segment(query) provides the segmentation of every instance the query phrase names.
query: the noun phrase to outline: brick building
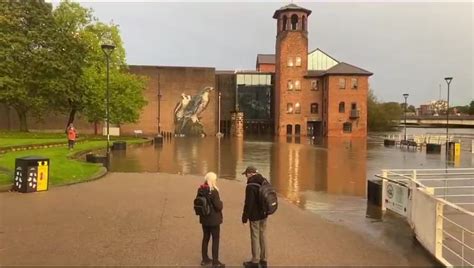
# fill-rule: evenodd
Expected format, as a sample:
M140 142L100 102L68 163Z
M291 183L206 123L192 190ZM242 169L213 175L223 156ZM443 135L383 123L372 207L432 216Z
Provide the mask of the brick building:
M365 137L367 133L367 107L368 79L372 73L352 65L337 60L320 49L308 51L308 38L310 10L293 4L289 4L275 11L273 17L276 21L276 33L275 54L258 54L256 60L256 69L247 71L217 71L213 68L152 66L129 66L129 72L148 77L148 84L144 94L147 103L137 123L119 125L121 134L133 134L137 129L150 136L163 132L176 133L178 128L175 115L180 105L185 104L187 99L198 95L206 87L213 87L206 97L208 102L206 107L199 115L199 121L206 135L214 135L219 131L230 135L232 112L239 111L244 112L244 133L248 135L302 135L332 137ZM66 116L61 116L39 122L29 122L33 129L53 129L62 130L66 121ZM8 115L0 119L0 129L13 129L19 124L14 112L0 105L0 113ZM79 113L75 123L82 133L94 133L94 125L86 122Z

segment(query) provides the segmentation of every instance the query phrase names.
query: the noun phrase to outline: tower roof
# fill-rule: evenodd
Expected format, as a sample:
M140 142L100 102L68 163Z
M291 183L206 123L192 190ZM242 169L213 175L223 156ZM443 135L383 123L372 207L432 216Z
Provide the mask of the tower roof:
M278 18L278 17L281 12L290 11L301 11L305 12L308 16L310 15L312 11L308 9L306 9L295 4L291 3L292 4L289 4L280 8L281 9L276 10L273 16L274 19Z

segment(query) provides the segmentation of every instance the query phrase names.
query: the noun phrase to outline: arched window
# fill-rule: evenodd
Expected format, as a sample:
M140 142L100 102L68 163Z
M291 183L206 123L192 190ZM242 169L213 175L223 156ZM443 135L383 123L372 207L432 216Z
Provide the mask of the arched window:
M319 113L319 109L318 105L319 107L318 103L311 103L311 114L317 114Z
M294 15L291 16L291 30L297 30L298 20L298 16L294 14Z
M339 113L344 113L345 111L345 103L344 102L340 102L339 105Z
M302 18L302 30L305 31L306 31L306 18L304 15Z
M301 129L300 125L298 124L296 124L295 127L295 135L300 135Z
M282 25L282 29L283 31L287 30L287 22L288 20L286 15L283 16Z
M294 107L294 110L295 114L300 114L301 112L301 106L299 102L297 102Z
M293 133L292 129L292 125L290 124L286 126L286 134L288 135L292 135L293 134L292 131Z

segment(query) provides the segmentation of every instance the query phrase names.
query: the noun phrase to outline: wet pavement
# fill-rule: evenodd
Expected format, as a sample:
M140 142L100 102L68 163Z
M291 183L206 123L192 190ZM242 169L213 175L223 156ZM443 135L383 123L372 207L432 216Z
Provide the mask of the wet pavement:
M0 265L43 265L47 266L126 265L192 266L197 267L200 261L201 227L191 205L197 188L202 182L201 176L148 173L110 173L104 178L93 182L53 188L48 191L28 194L13 193L0 193ZM377 266L436 266L435 262L425 254L409 254L414 245L404 244L392 246L404 239L399 234L400 227L379 229L384 240L378 242L343 225L337 224L309 211L301 209L285 200L280 200L278 211L270 217L267 225L270 266L326 266L330 265ZM224 222L221 227L220 260L228 265L238 267L251 256L248 225L243 225L240 220L245 188L239 181L219 180L220 195L224 203ZM402 232L402 236L410 236Z

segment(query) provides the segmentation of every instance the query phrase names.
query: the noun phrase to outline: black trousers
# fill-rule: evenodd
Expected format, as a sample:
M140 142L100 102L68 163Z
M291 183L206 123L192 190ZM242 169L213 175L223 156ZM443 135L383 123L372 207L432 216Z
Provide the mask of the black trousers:
M208 254L208 246L211 235L212 235L212 258L215 263L219 260L219 245L220 229L220 225L214 226L202 226L203 231L202 250L202 259L205 260L209 259Z

